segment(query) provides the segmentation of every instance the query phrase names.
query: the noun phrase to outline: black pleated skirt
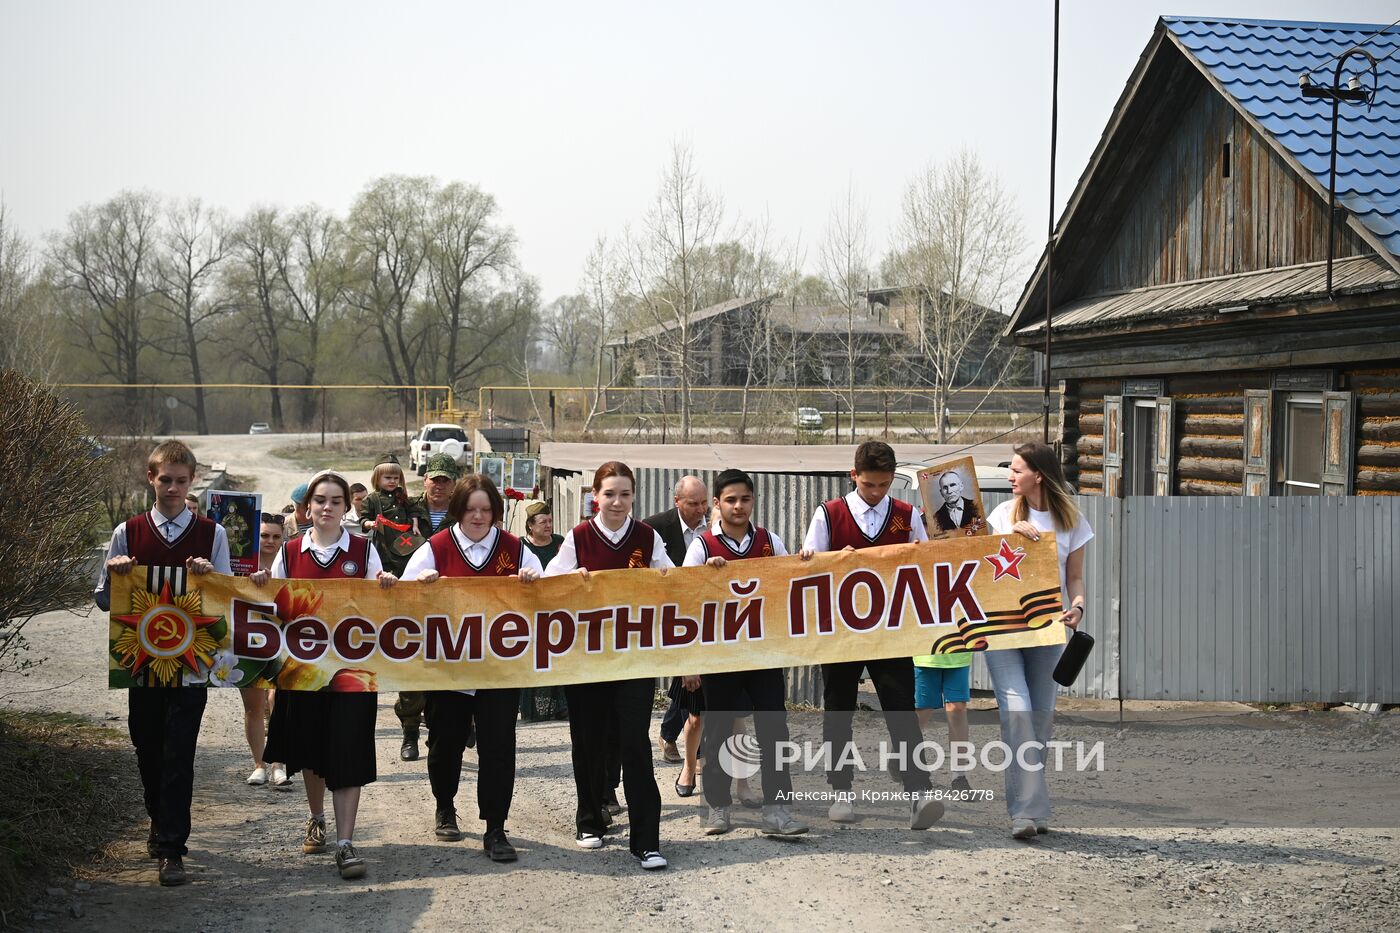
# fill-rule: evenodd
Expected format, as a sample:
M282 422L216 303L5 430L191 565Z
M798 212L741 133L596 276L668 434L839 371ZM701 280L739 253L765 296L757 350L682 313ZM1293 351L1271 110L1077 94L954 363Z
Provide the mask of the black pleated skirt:
M264 755L264 761L283 763L290 775L308 768L322 777L330 790L373 784L377 776L374 743L378 701L376 692L337 693L326 691L280 691L276 693Z

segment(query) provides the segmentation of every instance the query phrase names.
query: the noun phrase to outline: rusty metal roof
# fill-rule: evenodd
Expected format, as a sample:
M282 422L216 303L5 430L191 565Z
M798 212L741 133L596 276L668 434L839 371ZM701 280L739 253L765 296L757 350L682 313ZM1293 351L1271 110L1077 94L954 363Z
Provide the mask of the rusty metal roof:
M1221 307L1242 311L1252 308L1295 301L1327 298L1325 261L1156 286L1098 295L1066 303L1055 310L1055 332L1082 330L1149 318L1186 317L1198 312L1218 314ZM1337 295L1356 294L1388 288L1400 288L1400 276L1374 254L1334 260L1334 289ZM1044 329L1042 320L1016 330L1018 334L1034 334Z

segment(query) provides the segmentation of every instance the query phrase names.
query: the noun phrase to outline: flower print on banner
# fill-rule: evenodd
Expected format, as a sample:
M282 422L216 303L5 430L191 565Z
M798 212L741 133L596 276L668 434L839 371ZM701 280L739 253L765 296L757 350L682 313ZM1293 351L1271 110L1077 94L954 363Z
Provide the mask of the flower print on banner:
M228 651L221 651L215 655L213 664L208 673L208 681L210 686L223 687L236 687L244 677L244 673L238 666L238 658Z

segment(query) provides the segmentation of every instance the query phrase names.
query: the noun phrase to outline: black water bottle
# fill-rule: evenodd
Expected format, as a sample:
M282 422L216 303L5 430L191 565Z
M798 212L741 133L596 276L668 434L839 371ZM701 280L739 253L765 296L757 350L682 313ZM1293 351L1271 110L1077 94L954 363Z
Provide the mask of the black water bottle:
M1081 629L1076 628L1068 642L1052 674L1054 681L1061 686L1069 687L1076 681L1093 648L1095 640L1091 635ZM1083 620L1083 615L1081 610L1081 625Z

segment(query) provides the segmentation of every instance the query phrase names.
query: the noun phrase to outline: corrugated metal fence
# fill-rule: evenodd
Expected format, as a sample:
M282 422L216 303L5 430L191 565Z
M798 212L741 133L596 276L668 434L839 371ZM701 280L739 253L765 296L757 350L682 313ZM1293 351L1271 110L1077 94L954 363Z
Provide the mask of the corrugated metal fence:
M1077 683L1063 694L1082 697L1162 700L1397 703L1400 693L1400 497L1259 498L1147 497L1122 500L1080 495L1076 500L1096 534L1086 553L1087 611L1085 626L1097 646ZM756 473L758 523L775 530L794 551L818 502L844 494L851 487L846 477ZM644 517L671 507L673 487L685 469L639 469L636 515ZM819 668L788 671L789 701L820 706L822 685ZM580 479L562 476L555 480L556 513L579 515ZM974 688L992 689L984 662L977 658L972 673ZM1008 496L999 492L982 494L989 511Z
M1400 583L1400 496L1303 498L1134 498L1122 502L1122 690L1124 698L1277 702L1400 702Z

